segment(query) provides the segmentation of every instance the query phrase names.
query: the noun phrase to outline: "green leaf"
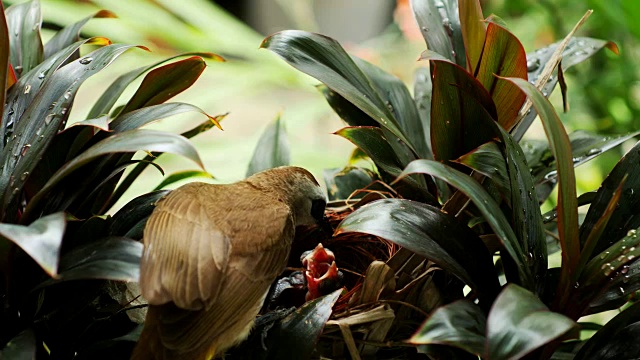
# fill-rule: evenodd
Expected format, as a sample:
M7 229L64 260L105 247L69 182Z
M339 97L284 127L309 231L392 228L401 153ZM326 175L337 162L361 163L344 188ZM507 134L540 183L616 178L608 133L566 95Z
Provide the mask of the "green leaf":
M339 94L367 114L374 120L394 134L415 152L415 149L400 128L398 123L367 77L337 41L326 36L295 30L288 30L268 36L262 43L260 47L271 50L295 68L319 80L333 91Z
M413 344L439 344L453 346L463 349L472 354L480 355L484 353L485 343L486 316L479 307L468 300L459 300L436 309L420 328L408 341Z
M151 71L147 74L136 92L122 110L119 114L125 114L133 110L149 106L160 104L179 94L193 85L205 69L206 64L202 57L194 56L173 63L162 66Z
M27 329L20 333L8 342L2 350L0 350L0 359L15 360L33 360L36 356L36 337L34 331L31 329Z
M640 303L636 302L609 321L586 342L575 356L574 360L597 360L632 359L636 357L640 352L640 343L636 341L640 334Z
M65 27L56 33L44 46L44 59L48 58L59 51L80 40L80 32L86 23L93 18L116 18L117 16L113 13L107 10L100 10L94 14L86 17L79 21Z
M170 190L161 190L159 191L153 191L137 197L131 200L113 215L109 229L109 235L119 237L123 236L138 239L142 238L142 231L139 232L139 237L132 234L132 230L134 231L139 228L141 230L155 207L157 201L169 194Z
M342 169L326 169L323 171L323 175L327 189L329 201L335 200L354 199L358 199L363 197L366 193L353 193L365 188L373 182L376 178L375 174L366 169L358 167L349 167Z
M63 256L60 261L60 270L58 278L48 280L40 284L37 288L72 280L100 279L122 281L139 281L139 264L141 259L143 246L141 242L125 238L106 238L94 241L88 244L72 250Z
M575 322L563 315L552 312L534 295L528 291L514 284L509 284L503 290L494 303L487 320L487 337L486 358L494 360L507 359L519 359L534 350L558 338L577 326Z
M43 58L43 46L40 31L42 20L40 8L40 2L36 0L13 5L8 7L5 11L6 20L8 25L9 33L14 35L9 37L10 43L10 62L13 66L16 72L18 78L24 73L28 72L42 62Z
M517 78L505 78L505 80L510 81L524 91L532 102L534 107L539 114L553 154L557 164L559 182L558 201L558 230L562 249L563 271L569 278L575 275L576 268L578 264L580 253L580 244L578 236L578 220L576 186L570 142L563 125L551 104L536 87L525 80Z
M376 122L368 115L343 97L323 84L316 86L323 95L327 102L338 116L350 126L374 126L379 127L379 124Z
M167 62L179 57L188 56L200 56L215 61L224 61L224 59L218 55L211 53L193 52L189 52L167 58L148 66L144 66L133 70L118 77L97 100L87 116L89 118L96 118L102 115L108 114L114 105L127 87L137 78L146 72L151 70Z
M416 20L420 28L428 48L454 62L461 67L466 67L466 63L465 50L460 21L458 15L458 0L447 1L433 0L411 0L411 6Z
M455 160L455 162L462 164L480 173L494 181L499 188L505 193L510 192L509 174L504 156L500 148L495 142L491 141L484 144Z
M491 256L481 240L471 230L437 208L423 203L400 199L383 199L359 208L344 219L337 228L336 234L356 232L378 236L393 242L434 262L444 269L451 272L480 294L483 303L487 306L493 301L500 288Z
M425 173L442 179L455 187L467 196L471 200L486 219L498 238L514 261L518 270L522 284L530 288L533 287L533 280L526 262L522 247L508 221L503 214L498 205L480 184L467 175L444 164L434 161L421 159L411 162L404 170L396 181L410 174L419 173Z
M615 53L619 52L616 45L612 42L592 38L582 37L572 37L563 52L562 57L562 67L564 71L575 65L584 61L592 56L604 47L608 48ZM528 77L529 81L535 83L557 47L563 40L537 50L532 53L527 54L527 63ZM532 110L524 117L512 132L512 136L519 142L537 116L537 112ZM557 83L557 73L542 87L542 93L548 96L552 93Z
M212 117L196 106L190 104L177 102L178 103L168 103L148 106L125 113L119 116L110 123L111 130L116 133L139 128L151 122L155 121L175 115L191 111L198 112L204 115L220 129L222 129L216 117Z
M332 312L332 308L341 294L342 290L337 290L330 294L308 302L285 318L278 325L278 334L276 338L272 340L273 342L269 356L270 359L306 359L310 358L316 347L316 345L324 327Z
M215 178L211 174L205 171L195 170L185 170L187 171L182 171L171 174L162 180L162 181L153 191L159 190L167 186L182 180L196 177L212 179Z
M168 152L180 155L192 160L201 167L204 167L196 150L188 140L181 136L169 133L154 130L138 129L124 132L113 135L97 143L61 167L49 180L37 194L35 194L24 213L25 218L29 212L37 206L36 204L46 196L61 180L69 175L79 168L104 155L115 153L121 153L143 151L151 151Z
M22 136L12 137L0 154L0 189L4 190L0 197L2 201L2 219L14 218L16 214L18 189L22 188L27 176L35 167L44 150L49 144L60 128L62 121L68 117L68 110L79 87L87 78L101 70L109 64L118 56L134 46L128 45L111 45L97 50L80 59L67 64L52 74L48 80L43 84L33 102L26 110L17 124L14 132Z
M288 138L280 117L279 115L265 130L258 141L248 168L246 174L247 177L264 170L281 166L289 165L290 161L290 152Z
M497 109L497 121L508 132L515 124L516 118L526 99L525 94L518 90L516 86L508 82L500 81L497 76L508 77L515 77L527 80L526 54L519 40L507 30L491 22L486 30L486 39L476 73L476 77L490 93Z
M623 237L629 229L634 229L640 227L640 214L637 209L640 197L640 151L640 143L637 144L621 159L607 176L598 190L596 196L589 209L580 230L580 239L583 244L606 209L613 194L621 183L622 179L626 177L622 190L622 194L617 203L616 209L609 220L602 236L595 247L592 257L600 253Z
M393 115L403 132L414 146L419 158L428 158L431 152L423 136L424 132L422 121L418 113L417 107L406 86L400 79L365 61L354 57L353 60L369 79L372 85Z
M489 94L477 80L459 66L445 61L430 60L433 81L431 116L431 141L434 158L440 161L453 160L466 153L491 140L497 135L490 124L497 116L495 106Z
M66 224L64 213L57 213L45 216L37 220L28 226L9 224L4 223L0 224L0 236L5 239L10 241L17 245L31 257L48 274L52 277L58 275L58 266L60 250Z
M475 74L482 55L483 47L485 43L485 35L487 31L481 6L479 0L470 0L458 2L459 14L461 26L461 30L466 52L466 58L467 62L466 67L469 73Z

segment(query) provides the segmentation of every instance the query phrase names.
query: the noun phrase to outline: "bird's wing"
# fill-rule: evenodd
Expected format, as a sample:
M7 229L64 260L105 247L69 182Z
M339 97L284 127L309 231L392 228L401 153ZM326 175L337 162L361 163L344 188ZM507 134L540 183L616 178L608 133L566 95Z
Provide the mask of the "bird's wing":
M142 260L140 282L142 294L150 304L157 305L173 302L179 308L194 310L211 307L222 294L232 289L240 279L235 278L241 274L245 278L261 281L270 279L269 284L282 271L293 235L293 228L289 207L242 183L224 186L199 183L192 183L175 190L160 201L146 225L144 233L145 248Z

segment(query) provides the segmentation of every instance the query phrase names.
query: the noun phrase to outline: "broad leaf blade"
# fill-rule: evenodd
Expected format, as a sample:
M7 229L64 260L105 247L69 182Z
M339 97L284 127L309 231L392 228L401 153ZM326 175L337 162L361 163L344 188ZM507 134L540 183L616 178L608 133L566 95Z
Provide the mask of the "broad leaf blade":
M492 359L517 359L565 334L578 325L574 321L561 314L552 312L534 295L528 291L514 284L506 286L496 300L487 319L487 340L486 357Z
M342 290L337 290L330 294L307 303L284 319L278 326L279 330L278 338L274 339L275 343L272 352L269 357L271 359L306 359L310 358L316 346L318 340L326 323L331 315L333 306L341 294Z
M494 128L487 124L497 117L496 109L490 96L480 83L462 68L454 64L444 61L431 60L431 66L433 87L432 94L431 121L431 141L434 157L438 161L453 160L479 146L489 141L496 136Z
M411 0L411 7L422 34L429 49L447 58L462 67L466 67L465 49L464 44L459 17L458 4L457 0L446 1L434 0Z
M358 167L348 167L343 169L326 169L323 171L323 175L327 189L329 201L335 200L354 199L362 198L366 193L354 193L357 191L365 188L373 182L376 178L375 174L366 169Z
M264 170L281 166L289 165L290 161L290 152L288 138L280 117L279 115L265 130L258 141L246 173L247 177Z
M343 137L351 142L367 154L374 162L380 171L383 171L393 176L398 176L402 171L402 164L389 144L383 135L381 129L376 127L346 127L334 133Z
M34 332L31 328L23 331L8 342L0 351L0 359L15 360L32 360L36 358L36 337Z
M525 92L540 115L551 149L558 166L559 189L558 194L558 230L562 247L563 269L570 276L574 276L580 255L580 245L578 235L578 220L577 205L576 184L572 158L570 142L563 125L549 101L531 84L525 80L517 78L508 78L507 80L512 82Z
M197 52L189 52L164 59L148 66L144 66L133 70L118 77L101 95L92 108L87 116L89 118L95 118L109 113L114 105L125 90L134 80L146 72L151 70L167 62L179 57L188 56L198 56L206 58L210 60L223 62L225 60L217 54Z
M199 77L206 67L206 64L202 57L194 56L155 69L147 74L136 92L122 110L119 114L125 114L133 110L142 108L148 106L160 104L170 99L190 87Z
M65 216L63 213L56 213L40 218L28 226L17 225L13 224L0 224L0 236L16 244L41 266L44 271L51 276L56 276L58 273L58 268L60 249L66 225Z
M93 18L116 18L115 14L107 10L100 10L94 14L86 17L83 19L77 22L67 26L56 33L44 46L44 58L46 59L75 42L80 40L80 32L86 23Z
M492 141L484 144L455 160L455 162L462 164L484 175L493 180L500 189L506 192L510 191L509 174L504 156L498 145Z
M142 254L143 246L141 242L132 240L127 238L108 238L95 241L75 249L64 255L60 261L60 272L58 278L46 281L37 287L42 287L61 282L75 280L100 279L122 281L139 281L139 266Z
M531 289L533 286L533 280L525 259L522 247L508 221L504 216L498 205L488 193L484 189L484 188L469 176L439 162L421 159L412 162L402 172L398 179L414 173L425 173L442 179L455 187L467 196L476 206L485 218L509 254L513 258L519 273L521 282Z
M574 360L598 360L631 359L636 357L640 352L640 342L636 341L640 334L640 303L636 303L623 311L608 322L587 341L576 355Z
M196 150L188 140L181 136L169 133L154 130L136 129L113 135L99 142L60 168L31 200L25 212L25 216L37 206L38 202L42 199L64 178L77 169L104 155L115 153L122 153L142 151L149 151L168 152L180 155L192 160L201 167L204 167Z
M413 150L415 151L412 143L406 138L392 114L371 84L370 81L336 40L317 34L294 30L288 30L271 35L262 42L261 47L271 50L295 68L319 80L332 90L339 94L368 115L382 126L386 128Z
M171 192L168 190L162 190L158 191L153 191L137 197L130 201L117 212L113 215L111 223L109 227L109 235L120 237L124 236L140 239L137 237L130 236L131 231L138 227L141 223L143 226L155 207L157 201L158 201Z
M497 121L508 132L515 124L516 118L526 99L526 95L519 91L515 85L500 80L495 76L510 77L515 77L527 80L526 54L523 47L517 38L507 30L491 22L486 31L486 39L476 74L477 78L490 93L497 109Z
M153 191L160 190L167 186L182 180L198 177L202 178L213 179L213 175L205 171L195 170L185 170L187 171L182 171L171 174L162 180L162 181Z
M206 116L217 128L222 129L216 117L212 117L196 106L190 104L177 102L178 103L168 103L148 106L128 112L119 116L110 123L111 130L117 133L142 127L148 123L172 116L191 111L198 112Z
M400 127L404 133L414 146L419 158L428 158L431 152L423 136L424 131L422 122L415 104L406 86L400 79L365 61L357 58L353 58L354 61L370 80L372 85L385 103Z
M362 207L343 219L335 234L351 232L357 232L369 234L383 238L393 242L433 261L441 267L451 272L479 293L485 305L490 304L497 294L500 287L490 254L480 239L467 226L462 226L453 218L443 213L435 207L417 202L399 199L383 199Z
M485 43L485 35L487 31L481 6L479 0L466 0L458 2L461 30L466 52L467 67L468 73L476 74L476 69L482 56L483 47Z
M441 307L434 311L417 332L408 341L413 344L439 344L453 346L463 349L472 354L479 355L484 354L485 340L486 316L478 306L467 300L460 300Z
M30 1L10 6L5 11L6 20L8 25L9 32L15 36L10 36L10 61L14 68L18 77L27 73L39 64L43 59L43 46L40 31L42 20L40 8L40 2L36 0Z
M0 89L3 91L0 91L0 116L2 116L2 123L7 121L4 114L6 91L9 87L9 72L14 71L10 69L9 52L9 33L5 15L4 14L4 8L2 3L0 1L0 10L3 14L0 19ZM5 126L0 126L0 149L4 148L4 130Z

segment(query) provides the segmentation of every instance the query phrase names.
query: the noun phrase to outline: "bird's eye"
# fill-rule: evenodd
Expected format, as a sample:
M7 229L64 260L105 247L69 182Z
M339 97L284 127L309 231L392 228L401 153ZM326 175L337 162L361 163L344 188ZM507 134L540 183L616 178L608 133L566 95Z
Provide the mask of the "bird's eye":
M314 219L319 220L323 219L326 205L326 201L323 199L316 199L312 201L311 211L311 215Z

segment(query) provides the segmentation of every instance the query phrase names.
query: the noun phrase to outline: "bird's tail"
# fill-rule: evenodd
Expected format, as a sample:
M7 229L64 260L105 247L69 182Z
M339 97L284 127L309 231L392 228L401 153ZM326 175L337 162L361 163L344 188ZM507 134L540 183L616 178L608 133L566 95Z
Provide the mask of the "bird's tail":
M163 342L161 336L161 329L162 325L160 321L163 311L168 310L160 306L149 306L143 330L141 334L138 342L132 354L131 360L180 360L184 359L203 360L209 360L214 358L216 353L216 346L213 344L196 348L177 350L168 349Z
M157 316L155 313L158 309L154 306L149 306L143 329L137 344L132 355L131 360L163 360L165 359L162 342L161 342L159 330L159 324L157 324Z

